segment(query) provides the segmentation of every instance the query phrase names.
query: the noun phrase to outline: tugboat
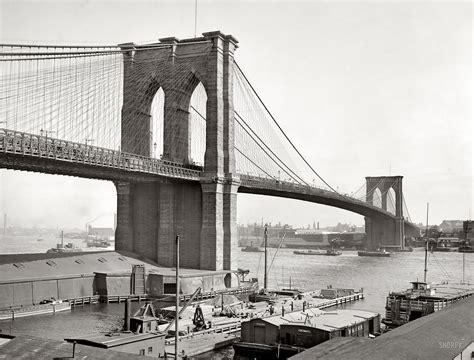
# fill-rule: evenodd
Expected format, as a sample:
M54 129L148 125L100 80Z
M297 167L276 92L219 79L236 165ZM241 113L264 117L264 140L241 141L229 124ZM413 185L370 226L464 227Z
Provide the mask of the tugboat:
M50 248L52 249L47 250L47 253L55 253L74 252L79 252L83 251L79 248L75 247L73 243L70 243L64 244L64 233L65 232L61 231L61 242L60 244L58 243L55 248Z
M252 241L250 246L247 246L241 250L244 252L264 252L264 250L263 250L258 247L254 247Z

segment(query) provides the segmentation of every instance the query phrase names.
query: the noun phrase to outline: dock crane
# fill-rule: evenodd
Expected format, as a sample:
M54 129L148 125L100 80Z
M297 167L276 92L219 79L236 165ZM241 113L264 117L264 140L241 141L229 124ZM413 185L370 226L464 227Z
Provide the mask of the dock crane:
M174 315L179 317L193 300L194 300L197 295L197 294L201 292L201 287L198 287L189 299L181 309L177 313L178 309L176 309L177 315ZM174 323L175 322L170 322L166 328L164 330L165 334L169 329ZM202 316L202 311L199 306L198 309L201 310L201 314ZM196 319L196 315L195 313L195 317ZM177 329L174 330L177 331Z

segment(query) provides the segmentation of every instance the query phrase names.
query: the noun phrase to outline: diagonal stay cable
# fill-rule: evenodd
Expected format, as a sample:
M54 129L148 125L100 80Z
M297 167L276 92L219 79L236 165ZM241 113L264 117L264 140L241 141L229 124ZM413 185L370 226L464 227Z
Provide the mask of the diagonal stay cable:
M243 72L237 63L238 62L234 62L234 63L249 85L252 90L259 100L265 109L279 129L290 144L304 162L319 179L334 192L339 195L345 197L347 196L341 194L337 191L324 180L314 169L302 155L280 126L256 91Z
M259 142L255 140L255 139L248 131L239 121L238 119L234 117L234 118L237 122L242 128L250 137L261 149L273 162L289 176L295 180L297 182L299 181L278 164L275 159L272 158ZM238 150L245 158L251 162L261 170L271 177L276 180L276 178L272 176L265 171L259 166L244 154L243 153L242 151ZM206 119L196 108L191 105L190 108L194 111L205 121L206 121ZM279 158L278 160L283 163ZM234 144L234 148L237 149L235 146Z
M278 155L275 154L272 150L255 132L248 124L240 115L237 111L233 111L238 117L246 126L255 136L271 153L274 157L280 161L282 165L286 168L302 182L307 185L309 185L300 177L290 168L280 159ZM248 132L244 127L244 129L248 134ZM282 166L280 165L276 164L280 167ZM239 123L241 122L236 119Z
M251 159L246 155L239 149L235 146L234 147L235 151L236 150L249 161L260 170L270 177L274 179L274 180L278 180L276 178L267 172L263 169Z

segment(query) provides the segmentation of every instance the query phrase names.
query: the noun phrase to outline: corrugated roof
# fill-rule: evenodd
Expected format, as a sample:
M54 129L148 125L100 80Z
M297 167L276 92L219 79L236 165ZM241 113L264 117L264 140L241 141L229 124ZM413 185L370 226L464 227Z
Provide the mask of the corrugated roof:
M7 283L36 280L42 280L89 276L94 276L94 273L99 273L116 274L130 272L133 265L140 265L145 264L147 272L169 276L175 276L175 269L162 267L151 261L143 258L135 254L123 251L109 251L105 252L92 252L72 253L62 256L55 256L60 254L30 254L24 258L20 255L10 256L2 260L2 256L0 256L0 283ZM180 269L180 273L181 277L214 275L217 273L213 271L186 269ZM46 257L43 255L50 255Z

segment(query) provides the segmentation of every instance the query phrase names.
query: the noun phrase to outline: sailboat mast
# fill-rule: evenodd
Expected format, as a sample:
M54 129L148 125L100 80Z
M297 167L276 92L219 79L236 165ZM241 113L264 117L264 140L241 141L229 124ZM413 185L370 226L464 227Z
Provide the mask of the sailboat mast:
M268 290L267 289L267 244L268 228L267 224L265 224L264 231L264 249L265 253L264 262L264 291Z
M427 203L427 207L426 224L426 228L425 235L426 241L425 246L425 250L424 269L424 282L426 282L427 278L427 270L428 272L427 265L427 260L428 246L428 242L429 238L428 237L428 217L429 207L429 203Z

